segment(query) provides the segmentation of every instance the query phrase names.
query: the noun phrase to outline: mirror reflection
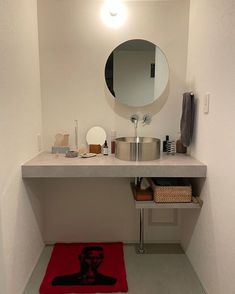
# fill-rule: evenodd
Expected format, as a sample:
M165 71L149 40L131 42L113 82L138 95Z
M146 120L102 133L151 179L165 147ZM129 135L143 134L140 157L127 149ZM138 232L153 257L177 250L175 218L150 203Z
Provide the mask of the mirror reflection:
M153 103L164 91L168 82L169 76L169 67L165 55L159 47L149 41L138 39L133 39L125 42L116 47L110 55L106 63L105 70L105 78L107 86L111 94L122 103L126 105L135 107L144 106Z

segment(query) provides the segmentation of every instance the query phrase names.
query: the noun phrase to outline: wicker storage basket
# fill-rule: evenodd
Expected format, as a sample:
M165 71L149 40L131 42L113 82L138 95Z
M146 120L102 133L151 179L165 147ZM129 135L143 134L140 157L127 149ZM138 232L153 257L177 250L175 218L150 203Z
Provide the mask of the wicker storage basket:
M187 179L181 178L148 178L148 180L152 189L154 193L154 201L157 202L166 203L172 202L170 203L181 202L191 202L192 200L192 187L190 183Z

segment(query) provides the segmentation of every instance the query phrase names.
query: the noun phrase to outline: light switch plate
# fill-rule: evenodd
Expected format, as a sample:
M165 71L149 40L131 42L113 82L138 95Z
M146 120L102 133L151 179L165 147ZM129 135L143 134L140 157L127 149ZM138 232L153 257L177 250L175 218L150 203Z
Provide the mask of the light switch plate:
M204 97L203 106L203 108L204 114L208 114L209 112L210 97L210 93L206 93Z

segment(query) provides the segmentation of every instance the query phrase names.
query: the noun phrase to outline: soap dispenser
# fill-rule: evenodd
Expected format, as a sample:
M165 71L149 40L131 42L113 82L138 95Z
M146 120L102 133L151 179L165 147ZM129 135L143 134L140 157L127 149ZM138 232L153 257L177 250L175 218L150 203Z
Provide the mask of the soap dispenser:
M166 138L163 142L163 152L167 152L167 144L169 140L169 135L166 135Z

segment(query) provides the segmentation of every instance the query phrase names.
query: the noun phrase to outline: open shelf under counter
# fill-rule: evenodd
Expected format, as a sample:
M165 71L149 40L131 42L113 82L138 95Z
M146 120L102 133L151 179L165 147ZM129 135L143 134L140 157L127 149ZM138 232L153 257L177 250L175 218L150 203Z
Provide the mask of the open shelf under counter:
M134 200L135 202L135 208L140 209L199 209L202 207L202 203L201 200L197 202L181 203L157 203L154 201L138 201Z
M113 155L105 156L101 154L91 158L68 158L63 154L56 155L48 152L43 152L22 165L22 178L57 178L80 177L176 177L205 178L207 169L206 165L190 156L185 154L179 154L171 155L161 154L161 159L149 161L125 161L118 159Z
M178 203L180 202L174 203L158 203L152 200L150 201L142 201L134 200L136 210L137 209L139 209L139 226L140 224L139 231L139 248L138 246L137 251L140 255L141 254L145 253L144 242L144 218L144 213L146 209L201 209L203 202L199 197L192 197L192 202L182 203L184 202Z

